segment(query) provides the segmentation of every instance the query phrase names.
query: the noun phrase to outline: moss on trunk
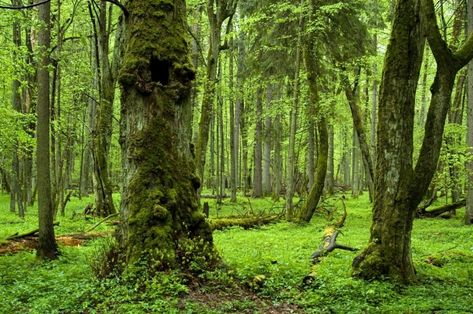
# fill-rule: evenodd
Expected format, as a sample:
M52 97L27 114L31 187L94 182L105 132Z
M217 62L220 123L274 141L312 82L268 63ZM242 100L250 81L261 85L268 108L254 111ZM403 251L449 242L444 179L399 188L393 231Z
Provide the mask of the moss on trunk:
M124 172L124 188L122 198L122 214L126 222L122 231L122 243L126 250L127 262L131 263L145 259L150 267L157 270L172 268L188 269L197 265L203 268L209 267L217 259L213 248L211 231L199 209L197 190L200 184L194 173L195 169L189 141L190 137L188 125L191 118L190 89L194 74L188 55L189 48L185 37L186 27L185 1L153 0L130 1L127 7L130 14L126 21L124 36L124 44L123 65L120 72L119 80L122 87L122 102L121 139Z

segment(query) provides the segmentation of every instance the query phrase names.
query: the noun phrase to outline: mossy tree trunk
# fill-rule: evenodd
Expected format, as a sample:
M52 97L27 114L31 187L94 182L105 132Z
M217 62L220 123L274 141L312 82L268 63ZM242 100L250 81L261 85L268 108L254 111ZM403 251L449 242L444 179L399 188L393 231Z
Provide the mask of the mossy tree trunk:
M377 161L373 215L370 241L367 247L353 262L355 276L366 279L389 278L394 281L409 283L416 279L411 253L411 234L415 210L428 188L437 167L446 117L450 106L450 100L456 73L470 60L473 53L473 36L457 52L452 53L442 39L436 21L434 8L432 0L420 0L421 8L416 0L398 1L395 12L390 42L386 52L379 107L377 137ZM425 126L425 133L417 164L413 168L413 137L415 97L424 48L424 41L419 20L424 22L426 33L437 63L437 73L431 89L432 96Z
M124 50L122 65L119 76L122 91L121 108L121 142L124 172L124 185L122 197L122 213L125 223L122 232L122 243L125 247L127 262L131 263L145 259L151 268L157 270L172 268L189 268L191 262L195 261L203 266L212 261L213 249L211 229L199 211L197 190L199 186L199 180L196 176L193 158L190 146L190 131L188 127L192 117L192 110L190 101L192 81L195 75L189 57L189 45L185 37L187 27L186 22L186 6L184 0L134 0L127 3L129 15L125 21L122 46Z
M315 45L308 41L304 43L303 57L307 73L307 77L309 86L309 100L312 106L314 106L314 112L317 118L316 133L317 131L317 160L315 170L314 183L311 188L308 196L302 207L298 216L298 220L301 222L310 222L319 201L323 193L327 171L329 146L328 139L328 128L326 118L320 109L318 83L318 75L319 71L317 62L315 58Z

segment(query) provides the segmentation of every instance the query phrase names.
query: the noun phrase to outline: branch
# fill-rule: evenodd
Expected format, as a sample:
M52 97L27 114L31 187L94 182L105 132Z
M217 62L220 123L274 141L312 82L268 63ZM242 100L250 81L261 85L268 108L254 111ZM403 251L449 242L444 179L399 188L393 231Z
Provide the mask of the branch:
M436 60L438 65L447 66L454 61L454 56L449 48L447 44L443 39L437 24L437 18L436 18L434 5L432 0L421 0L421 8L420 12L425 34L428 40L431 49Z
M0 9L17 10L28 9L50 2L50 0L45 0L37 3L26 5L16 6L12 6L4 5L0 4Z
M108 2L117 6L121 9L126 19L127 18L129 17L129 12L124 5L117 0L104 0L102 1Z

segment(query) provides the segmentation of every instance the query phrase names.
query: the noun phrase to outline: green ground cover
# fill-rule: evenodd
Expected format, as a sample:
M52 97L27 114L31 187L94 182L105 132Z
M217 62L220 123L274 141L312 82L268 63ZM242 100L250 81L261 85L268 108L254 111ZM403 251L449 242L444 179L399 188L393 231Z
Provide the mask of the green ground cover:
M303 285L302 280L310 271L309 257L319 244L327 220L325 215L316 215L311 224L300 226L285 222L248 230L235 227L214 233L215 244L228 269L200 274L197 281L175 273L168 273L152 276L139 267L121 278L95 279L91 266L111 240L106 238L90 241L78 247L61 247L61 257L56 262L44 263L36 260L34 252L28 251L0 256L0 313L292 313L473 313L473 229L462 225L462 209L450 220L440 218L416 220L413 236L413 255L420 282L408 287L391 284L386 281L370 283L350 278L351 263L356 253L345 251L334 251L319 264L316 279L309 285ZM367 244L370 222L370 206L365 196L347 200L348 218L339 239L340 243L359 248ZM34 208L28 209L27 218L23 220L10 213L7 196L0 196L0 242L13 233L35 229L37 216ZM86 219L79 213L91 199L73 199L67 209L66 217L58 217L60 224L56 229L57 234L80 232L88 229L100 220L93 218ZM283 204L267 200L250 200L241 197L238 204L230 204L228 198L218 211L219 216L276 211L281 210ZM341 207L341 199L335 198L326 201L323 207L330 211ZM215 200L209 200L212 218L218 214ZM104 223L98 229L103 231L109 228ZM332 215L337 218L337 211Z

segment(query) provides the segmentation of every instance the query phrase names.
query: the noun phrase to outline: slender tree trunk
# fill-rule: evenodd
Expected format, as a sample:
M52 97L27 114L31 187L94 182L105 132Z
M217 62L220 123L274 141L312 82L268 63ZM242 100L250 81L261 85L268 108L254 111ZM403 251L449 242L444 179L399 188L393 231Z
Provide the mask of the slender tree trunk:
M328 128L326 119L323 113L320 111L318 79L319 71L315 53L315 47L307 41L304 46L304 61L307 73L309 88L310 105L314 107L314 113L318 116L317 131L317 159L314 182L306 201L304 203L297 219L302 222L310 222L324 189L325 180L327 172L328 152L329 148L328 141Z
M325 183L326 193L331 196L334 192L334 128L332 124L328 124L328 152L327 171Z
M221 28L223 23L227 18L231 18L235 12L237 0L207 0L207 13L209 21L209 30L210 34L209 41L209 47L207 59L206 80L204 84L204 88L198 138L196 145L196 149L197 173L203 181L207 148L209 137L209 130L212 113L212 106L214 99L217 74L217 68L221 42Z
M271 173L270 169L271 163L271 154L272 132L272 122L270 112L273 98L274 88L272 84L268 84L267 88L267 92L266 111L264 115L264 133L263 156L262 182L263 188L263 196L271 196Z
M279 201L280 193L281 195L282 181L282 177L283 167L281 142L282 140L282 134L281 130L282 128L281 119L281 115L278 113L275 118L274 125L274 138L273 136L274 144L274 174L272 199L275 201Z
M115 80L113 76L109 59L109 31L107 28L107 3L104 1L100 1L98 20L92 24L97 25L94 33L96 45L96 63L99 91L99 102L97 108L95 127L92 134L92 156L94 168L94 176L95 182L94 187L95 195L96 211L99 216L105 217L116 212L112 196L112 185L110 179L108 157L112 133L113 111L113 107L115 88ZM91 13L91 18L94 22L95 15Z
M239 107L235 111L234 82L234 43L232 39L230 46L229 57L229 91L230 95L229 99L230 127L230 168L231 198L231 202L237 202L237 194L238 182L237 175L238 171L239 131L239 123L238 123L240 114Z
M41 54L38 72L38 89L37 112L37 169L38 191L39 231L38 245L37 252L38 257L45 259L53 259L57 257L58 252L54 234L53 217L53 210L51 196L50 157L50 140L49 125L50 121L49 84L49 72L48 68L50 63L48 54L50 47L50 3L49 2L39 6L39 18L44 24L38 34L38 44Z
M469 148L471 154L473 154L473 61L470 61L468 65L468 77L467 81L468 93L467 121L467 144ZM467 186L466 207L464 220L466 224L473 224L473 161L470 157L466 164L467 177L468 176ZM473 0L468 0L466 6L467 4L468 24L468 34L473 34Z
M203 216L199 213L198 198L199 178L195 176L195 169L191 151L190 134L188 126L192 118L192 110L190 101L192 81L195 75L190 62L186 33L186 13L184 0L177 0L172 3L166 0L136 0L128 3L127 7L129 14L125 21L122 66L119 79L122 90L121 108L122 118L120 127L124 174L122 212L124 221L121 238L126 250L127 264L145 260L149 268L156 270L175 268L190 270L196 262L204 269L215 263L211 231ZM157 20L156 16L164 17Z
M262 95L263 91L261 87L257 88L256 103L256 120L255 135L254 158L254 179L253 198L259 198L263 196L262 175L262 159L263 125L263 120Z
M286 219L291 221L294 217L293 201L295 186L295 182L294 178L295 174L295 165L296 161L295 150L296 135L297 129L297 121L299 106L299 92L301 59L302 37L304 18L302 10L299 16L299 24L297 42L296 50L295 69L293 91L293 105L290 110L290 122L288 154L286 165L286 202L285 206L286 212ZM305 0L301 0L300 7L302 8Z

